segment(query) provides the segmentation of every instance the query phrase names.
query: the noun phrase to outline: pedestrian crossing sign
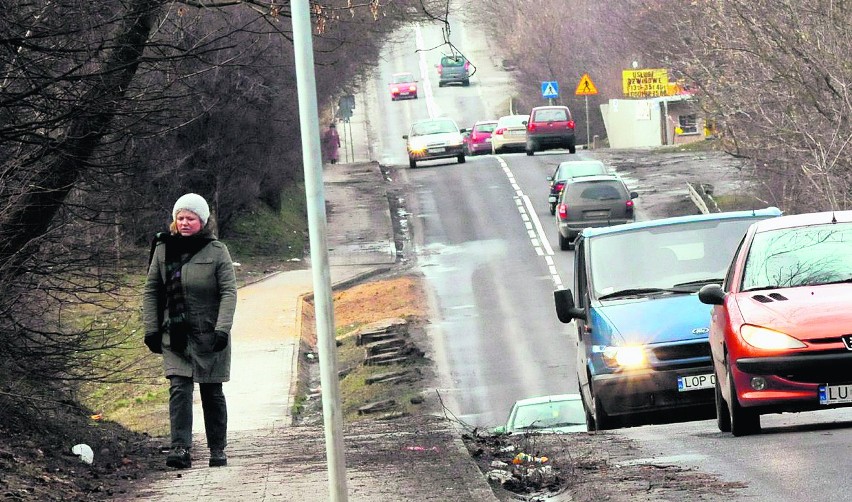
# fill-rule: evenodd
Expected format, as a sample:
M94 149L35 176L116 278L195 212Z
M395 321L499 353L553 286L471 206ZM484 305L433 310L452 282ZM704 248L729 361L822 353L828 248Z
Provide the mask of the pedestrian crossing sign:
M541 83L541 89L543 98L547 99L556 98L559 96L558 90L558 81L546 81Z
M578 96L583 96L594 95L598 94L598 90L596 88L589 75L587 73L582 76L580 81L576 89L575 94Z

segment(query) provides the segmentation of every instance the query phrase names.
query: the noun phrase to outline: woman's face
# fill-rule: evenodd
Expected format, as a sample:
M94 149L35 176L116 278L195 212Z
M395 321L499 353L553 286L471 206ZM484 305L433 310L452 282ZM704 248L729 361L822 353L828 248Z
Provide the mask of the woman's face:
M178 232L184 237L193 235L199 232L203 226L200 217L193 212L188 210L181 210L177 213L175 221Z

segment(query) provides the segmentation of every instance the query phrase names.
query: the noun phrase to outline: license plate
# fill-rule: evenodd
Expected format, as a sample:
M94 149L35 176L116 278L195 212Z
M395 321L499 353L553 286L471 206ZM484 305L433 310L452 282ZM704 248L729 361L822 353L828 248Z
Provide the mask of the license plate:
M678 388L679 392L713 388L715 385L715 374L710 374L683 376L678 377Z
M549 202L557 202L557 197L555 196L549 196L548 199Z
M820 404L829 405L847 403L852 403L852 384L847 384L843 385L819 385L819 400Z
M426 151L428 151L428 153L441 153L445 151L445 149L443 148L430 148Z
M585 219L603 219L609 217L609 211L605 210L603 211L587 211L583 213Z

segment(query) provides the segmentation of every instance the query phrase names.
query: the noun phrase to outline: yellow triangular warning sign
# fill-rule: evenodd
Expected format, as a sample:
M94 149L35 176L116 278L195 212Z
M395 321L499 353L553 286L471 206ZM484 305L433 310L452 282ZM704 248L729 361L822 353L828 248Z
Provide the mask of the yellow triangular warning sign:
M598 94L598 91L595 86L588 74L584 74L581 79L576 89L575 93L577 96L594 95Z

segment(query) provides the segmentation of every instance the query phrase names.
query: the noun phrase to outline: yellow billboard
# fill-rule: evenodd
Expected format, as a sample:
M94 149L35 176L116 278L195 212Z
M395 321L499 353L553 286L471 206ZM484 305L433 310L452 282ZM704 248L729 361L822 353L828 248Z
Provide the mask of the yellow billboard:
M622 75L624 95L628 97L657 97L669 95L668 84L668 77L666 69L638 69L636 70L623 70Z

